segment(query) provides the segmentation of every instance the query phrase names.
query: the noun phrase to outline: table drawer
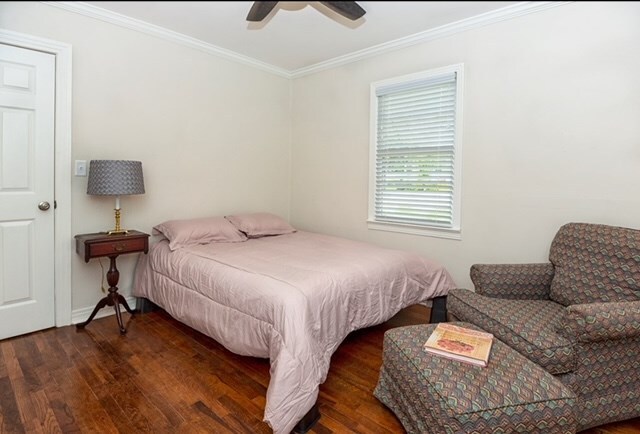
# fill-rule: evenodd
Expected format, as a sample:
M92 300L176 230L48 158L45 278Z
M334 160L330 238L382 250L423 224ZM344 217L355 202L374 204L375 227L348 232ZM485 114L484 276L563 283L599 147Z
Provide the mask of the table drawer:
M89 249L88 256L93 258L94 257L107 256L117 254L115 255L134 252L141 252L145 250L147 241L146 236L145 238L123 239L97 243L93 243L88 246Z

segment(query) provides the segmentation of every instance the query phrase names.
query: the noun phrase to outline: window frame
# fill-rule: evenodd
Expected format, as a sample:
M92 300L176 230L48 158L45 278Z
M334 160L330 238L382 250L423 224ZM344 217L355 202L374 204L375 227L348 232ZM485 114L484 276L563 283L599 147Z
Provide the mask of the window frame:
M370 142L369 175L369 196L367 225L370 230L388 231L416 235L461 240L461 195L462 173L463 94L464 82L464 64L460 63L452 65L374 82L370 86ZM414 82L418 83L450 73L456 73L456 84L454 140L454 181L452 197L453 206L451 227L441 227L427 224L421 225L396 222L379 221L375 219L376 168L377 159L378 107L377 89L384 87Z

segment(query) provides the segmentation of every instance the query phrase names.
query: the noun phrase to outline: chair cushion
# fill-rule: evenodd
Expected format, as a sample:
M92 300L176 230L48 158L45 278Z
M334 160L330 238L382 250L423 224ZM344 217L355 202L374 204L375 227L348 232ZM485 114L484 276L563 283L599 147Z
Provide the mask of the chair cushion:
M522 300L502 299L483 296L471 291L463 289L452 289L448 295L448 310L460 320L471 323L494 335L498 339L516 350L529 359L553 374L559 374L574 371L576 363L575 356L571 342L556 332L561 325L561 321L565 313L565 307L552 301L544 300Z
M555 267L555 274L551 284L550 295L551 299L565 306L583 303L629 301L640 300L640 231L626 228L584 223L570 223L561 227L553 240L550 250L550 260Z

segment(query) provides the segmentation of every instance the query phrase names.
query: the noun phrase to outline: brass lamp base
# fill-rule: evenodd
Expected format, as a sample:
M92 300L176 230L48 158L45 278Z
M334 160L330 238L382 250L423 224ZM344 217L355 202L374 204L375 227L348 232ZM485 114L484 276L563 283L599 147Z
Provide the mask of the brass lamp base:
M116 235L127 234L130 232L127 230L111 230L106 233L109 235Z
M115 227L114 229L107 232L108 235L113 235L126 234L130 231L123 229L121 229L120 224L120 210L119 208L115 208Z

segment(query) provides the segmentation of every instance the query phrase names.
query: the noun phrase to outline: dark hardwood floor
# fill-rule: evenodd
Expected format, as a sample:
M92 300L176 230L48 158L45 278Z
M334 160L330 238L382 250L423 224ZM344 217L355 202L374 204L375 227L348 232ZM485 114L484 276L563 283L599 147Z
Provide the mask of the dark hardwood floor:
M271 429L261 420L269 377L268 360L239 356L231 353L211 339L177 322L162 311L131 317L124 315L128 329L127 335L120 337L114 316L95 320L83 332L71 327L51 329L0 342L0 432L67 433L130 433L147 432L270 433ZM416 306L404 310L385 324L351 333L333 357L331 370L320 391L319 404L322 416L311 433L402 433L402 428L395 416L372 396L380 366L383 332L389 328L425 322L429 315L428 308ZM640 418L584 431L590 434L640 433Z

